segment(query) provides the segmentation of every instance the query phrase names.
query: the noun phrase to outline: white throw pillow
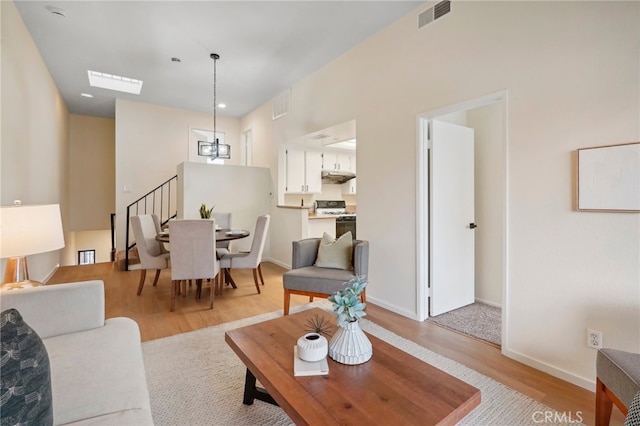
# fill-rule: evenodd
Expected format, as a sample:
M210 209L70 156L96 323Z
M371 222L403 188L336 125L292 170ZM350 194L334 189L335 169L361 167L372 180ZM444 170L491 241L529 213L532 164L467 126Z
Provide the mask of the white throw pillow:
M336 240L326 233L324 233L318 249L318 253L315 266L319 267L352 270L352 235L350 231L342 235Z

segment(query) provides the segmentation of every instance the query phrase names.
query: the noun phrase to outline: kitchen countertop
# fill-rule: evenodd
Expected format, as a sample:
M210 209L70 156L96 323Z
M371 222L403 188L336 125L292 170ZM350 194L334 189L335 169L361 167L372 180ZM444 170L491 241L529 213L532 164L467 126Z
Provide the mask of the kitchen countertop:
M307 209L307 210L311 209L311 206L307 206L289 205L277 205L278 208L298 209Z
M309 217L310 221L312 219L334 219L334 220L338 217L334 215L317 215L314 213L309 213L308 219Z

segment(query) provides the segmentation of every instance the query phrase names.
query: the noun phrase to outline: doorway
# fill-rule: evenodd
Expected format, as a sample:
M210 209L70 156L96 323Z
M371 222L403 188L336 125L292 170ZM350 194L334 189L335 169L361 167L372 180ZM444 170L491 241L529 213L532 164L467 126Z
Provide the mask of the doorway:
M475 301L501 307L502 343L506 346L507 309L505 296L508 288L507 261L507 224L508 220L507 201L507 92L500 92L488 96L418 115L418 165L417 200L418 260L417 264L418 290L418 317L423 320L429 317L430 298L435 296L446 297L446 292L438 292L437 286L447 286L433 276L432 254L438 249L432 245L435 232L430 227L434 206L430 206L430 184L438 185L436 181L430 182L431 171L429 167L431 148L429 138L429 122L433 120L447 121L473 128L476 134L476 153L474 157L475 171L475 219L471 222L478 225L475 230L474 278Z

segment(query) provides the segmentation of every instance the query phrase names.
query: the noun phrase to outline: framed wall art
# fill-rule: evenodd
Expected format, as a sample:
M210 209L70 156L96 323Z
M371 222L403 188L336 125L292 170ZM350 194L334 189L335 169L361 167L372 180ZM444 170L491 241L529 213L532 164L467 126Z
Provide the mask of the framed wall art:
M578 160L577 175L577 207L579 211L605 211L628 212L640 212L640 142L578 149L577 154Z

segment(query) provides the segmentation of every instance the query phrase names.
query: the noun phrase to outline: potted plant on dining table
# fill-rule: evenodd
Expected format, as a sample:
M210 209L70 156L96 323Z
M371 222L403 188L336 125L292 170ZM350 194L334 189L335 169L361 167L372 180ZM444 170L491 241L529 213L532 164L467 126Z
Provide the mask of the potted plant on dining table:
M366 304L362 302L360 295L367 285L367 279L363 276L356 276L347 283L345 288L334 293L327 299L332 303L339 327L329 343L328 353L331 358L340 363L352 365L364 363L372 357L372 344L360 327L359 320L366 315L364 311Z
M199 212L201 220L202 219L210 219L211 217L212 212L215 206L215 205L208 209L207 208L206 204L203 203L200 207Z

